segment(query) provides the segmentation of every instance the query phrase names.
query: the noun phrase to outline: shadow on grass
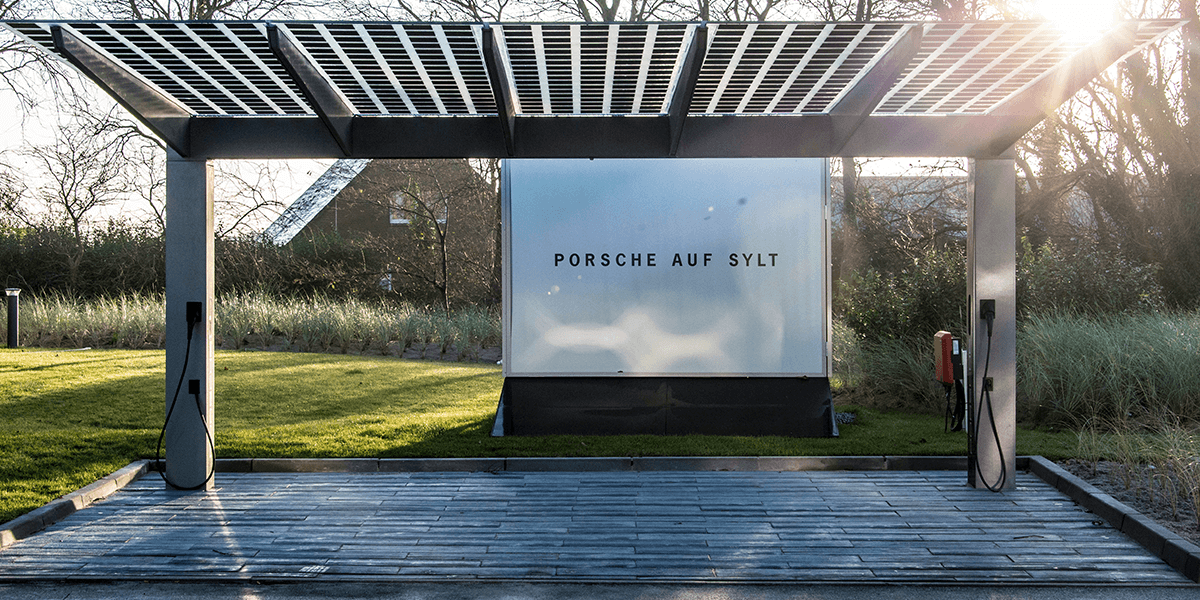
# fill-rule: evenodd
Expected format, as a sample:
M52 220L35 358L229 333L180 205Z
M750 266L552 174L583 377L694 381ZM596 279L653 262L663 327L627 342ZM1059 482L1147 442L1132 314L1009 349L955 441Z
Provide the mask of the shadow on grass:
M4 522L105 476L133 461L152 455L157 435L156 430L80 430L25 433L9 433L0 435L0 481L4 482L0 492L0 522Z
M2 430L15 432L48 429L60 430L87 427L123 430L160 427L164 408L164 381L160 374L126 376L87 384L79 384L69 388L31 393L19 399L0 402L0 422L4 423Z
M95 358L65 362L58 362L34 366L26 366L15 364L8 364L0 365L0 373L42 372L43 371L54 370L83 365L93 365L99 363L105 363L123 361L127 360L127 357L113 356L114 357Z

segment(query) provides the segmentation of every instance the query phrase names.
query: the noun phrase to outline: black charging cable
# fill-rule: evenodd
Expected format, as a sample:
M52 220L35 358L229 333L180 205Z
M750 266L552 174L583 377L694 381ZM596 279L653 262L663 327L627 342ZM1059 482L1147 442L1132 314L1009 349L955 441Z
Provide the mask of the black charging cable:
M156 446L155 464L160 466L160 475L166 484L178 490L191 491L202 489L211 481L215 473L215 444L205 418L199 390L194 391L195 403L209 446L213 460L205 480L198 485L187 487L179 485L168 478L165 466L162 464L161 451L165 436L165 432L174 412L183 383L186 377L192 339L195 326L199 324L202 318L202 310L193 311L189 306L186 317L187 324L184 360L176 390L173 396L171 404L168 409Z
M984 382L980 393L980 403L986 408L991 430L995 441L1000 464L1000 472L998 480L994 484L987 481L984 477L978 461L975 461L976 474L987 489L993 492L1001 492L1007 477L1007 466L995 420L991 396L991 391L986 383L988 376L995 310L993 304L990 310L981 309L980 315L987 323L987 342L982 382ZM971 447L972 451L977 448L979 415L976 413L974 425L971 429Z
M949 433L951 430L953 407L953 392L954 388L953 384L949 384L942 382L945 392L945 399L946 405L944 415L944 433Z

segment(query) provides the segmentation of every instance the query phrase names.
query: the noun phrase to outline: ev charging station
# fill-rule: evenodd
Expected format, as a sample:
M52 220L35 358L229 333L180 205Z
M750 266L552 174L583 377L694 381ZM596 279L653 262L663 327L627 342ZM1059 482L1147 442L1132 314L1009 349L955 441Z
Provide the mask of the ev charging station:
M1015 484L1015 142L1106 68L1183 26L1181 19L1125 21L1095 40L1072 38L1045 22L487 23L372 22L8 21L3 24L25 41L69 62L113 97L171 149L167 164L166 260L167 264L166 473L175 487L210 489L214 449L212 159L317 158L665 159L662 165L694 159L822 159L833 157L969 157L973 191L968 210L966 305L970 308L968 391L975 465L967 479L975 487L1001 490ZM763 233L774 247L756 247L757 234L728 237L702 223L671 234L665 216L687 217L701 205L667 202L661 213L631 209L662 201L633 195L609 200L612 214L587 217L577 231L617 224L627 210L647 237L609 248L598 238L541 237L538 230L520 231L540 215L516 218L529 191L511 190L508 271L513 304L506 316L506 386L518 431L528 423L622 429L642 413L653 430L740 417L752 431L755 407L714 405L712 399L730 395L786 397L804 381L801 422L824 423L821 380L828 372L828 283L823 305L804 283L812 271L787 272L789 252L810 252L812 235L797 243L788 233ZM524 409L564 389L534 389L547 382L594 394L595 405L527 416ZM643 266L585 272L587 255L640 253ZM565 212L551 226L570 221L572 196L543 208ZM723 274L700 267L711 243L713 260L730 264ZM745 211L754 211L766 190L750 188ZM628 342L640 337L663 351L648 354ZM627 407L623 416L605 412L605 397ZM707 204L715 212L737 194L720 194ZM658 268L679 253L687 267ZM586 286L601 296L594 304L578 292ZM671 296L672 276L689 297ZM760 332L758 342L728 326ZM648 399L641 413L629 399ZM721 215L731 231L741 222ZM784 217L794 204L775 204ZM804 219L779 221L804 228ZM722 314L719 296L731 302Z

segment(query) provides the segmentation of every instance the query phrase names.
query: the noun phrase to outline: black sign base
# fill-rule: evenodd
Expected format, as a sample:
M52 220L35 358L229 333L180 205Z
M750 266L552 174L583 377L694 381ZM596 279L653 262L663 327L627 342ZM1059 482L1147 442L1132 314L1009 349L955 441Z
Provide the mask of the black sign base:
M834 437L837 433L828 378L677 377L508 377L505 381L492 435L545 435L560 434L583 435L683 435L688 434L811 437Z

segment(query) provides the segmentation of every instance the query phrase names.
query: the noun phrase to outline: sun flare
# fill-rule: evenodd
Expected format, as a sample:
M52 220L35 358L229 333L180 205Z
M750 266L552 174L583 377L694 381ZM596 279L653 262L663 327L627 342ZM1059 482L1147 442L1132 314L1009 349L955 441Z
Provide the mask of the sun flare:
M1113 27L1117 19L1118 9L1118 0L1038 0L1036 12L1062 31L1067 38L1077 41L1086 41L1096 39Z

